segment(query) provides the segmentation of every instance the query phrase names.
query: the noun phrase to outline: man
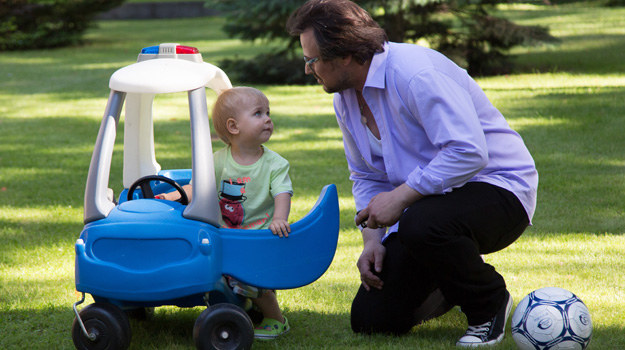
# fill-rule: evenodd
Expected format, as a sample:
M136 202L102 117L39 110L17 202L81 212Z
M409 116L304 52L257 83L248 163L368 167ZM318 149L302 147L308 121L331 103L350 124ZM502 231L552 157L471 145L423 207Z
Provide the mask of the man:
M502 276L482 260L481 255L501 250L516 240L529 224L535 209L538 177L533 160L521 138L509 125L472 78L462 69L438 52L415 45L388 42L385 33L366 11L349 0L310 0L292 14L286 27L291 35L299 36L304 56L306 74L312 74L328 93L334 93L334 108L343 137L357 211L355 222L362 228L363 250L357 264L363 282L352 304L351 322L354 332L400 334L408 332L414 325L447 309L436 293L441 293L447 303L460 306L467 317L468 329L456 344L460 346L476 346L497 344L503 339L512 301Z

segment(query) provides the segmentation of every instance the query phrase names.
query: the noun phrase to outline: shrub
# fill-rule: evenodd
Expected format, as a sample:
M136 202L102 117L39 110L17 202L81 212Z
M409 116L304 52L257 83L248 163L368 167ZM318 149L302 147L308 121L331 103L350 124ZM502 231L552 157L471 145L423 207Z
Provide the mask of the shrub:
M0 51L42 48L50 48L77 44L81 42L83 33L91 24L97 14L120 5L125 0L0 0Z

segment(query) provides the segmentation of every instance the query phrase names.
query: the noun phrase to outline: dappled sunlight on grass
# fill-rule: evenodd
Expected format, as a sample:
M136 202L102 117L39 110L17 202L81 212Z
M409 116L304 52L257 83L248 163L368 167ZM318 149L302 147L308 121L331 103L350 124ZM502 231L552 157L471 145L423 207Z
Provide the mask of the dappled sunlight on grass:
M573 122L567 119L559 118L554 118L537 117L533 118L515 118L509 121L509 123L515 130L520 131L527 127L547 126L551 127L555 127L565 125Z
M531 228L506 250L485 257L505 278L516 303L530 291L552 284L569 289L584 300L592 314L595 333L591 349L614 348L613 339L623 339L625 312L625 259L625 148L623 108L625 104L625 8L591 7L584 3L551 6L522 4L502 5L502 12L522 24L550 26L552 34L564 39L559 44L515 49L516 74L476 79L513 128L522 135L536 162L540 177L537 212ZM0 330L0 348L71 348L72 304L74 300L74 243L82 229L84 186L92 152L109 93L108 82L112 72L135 61L140 48L169 41L198 47L207 62L215 63L224 58L247 57L273 47L258 42L253 44L227 38L220 30L223 20L216 18L157 21L106 21L88 32L86 46L23 52L3 52L0 56L0 264ZM275 342L254 344L254 349L299 348L451 349L466 327L466 319L458 309L412 330L406 337L358 336L350 331L349 308L360 281L355 264L362 250L361 232L354 225L355 208L341 137L332 106L333 97L318 86L260 86L255 86L268 95L275 131L267 146L290 160L294 194L289 222L300 220L313 206L325 184L337 184L340 210L340 230L337 253L327 272L317 281L305 287L278 292L279 302L293 326L291 333ZM186 93L157 95L154 109L156 158L164 169L191 168L189 113ZM168 348L193 349L192 327L202 308L158 307L153 321L132 321L134 349ZM122 112L113 159L109 185L118 195L122 185L122 139L124 123ZM515 349L509 333L500 349ZM207 89L209 113L216 95ZM214 151L224 146L212 134Z
M558 73L530 74L518 74L494 77L482 78L478 78L477 80L481 87L488 93L493 90L515 91L532 90L567 89L584 88L591 90L585 92L592 92L593 89L609 87L619 88L625 86L625 77L621 74L614 73L609 75L587 74L578 74L563 72Z
M625 275L613 272L625 269L625 262L622 257L625 235L607 235L600 233L587 232L576 234L562 235L556 232L536 234L530 232L524 234L520 239L503 252L485 256L486 261L498 267L498 271L507 279L509 288L517 302L527 294L533 290L549 286L557 286L570 290L583 300L590 310L595 330L610 327L623 312L614 310L620 308L625 292L622 287L625 283Z

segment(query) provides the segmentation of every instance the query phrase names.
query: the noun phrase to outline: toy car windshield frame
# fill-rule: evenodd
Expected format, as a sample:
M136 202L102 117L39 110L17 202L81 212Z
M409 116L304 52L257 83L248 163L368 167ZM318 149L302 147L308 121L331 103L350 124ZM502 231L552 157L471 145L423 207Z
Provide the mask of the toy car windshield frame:
M192 153L192 171L196 176L193 188L193 199L184 212L184 217L209 223L215 226L219 225L219 211L215 186L212 145L210 139L206 137L210 132L207 109L205 88L207 87L219 92L232 86L228 78L220 68L205 62L192 62L187 60L171 58L161 58L141 61L118 70L111 76L109 84L111 91L97 139L90 165L85 193L84 209L84 222L86 223L107 217L116 204L107 195L112 155L122 107L126 99L126 115L124 143L124 187L128 188L134 181L143 176L156 174L160 169L154 154L153 122L151 113L152 103L155 94L179 92L188 92L191 128Z

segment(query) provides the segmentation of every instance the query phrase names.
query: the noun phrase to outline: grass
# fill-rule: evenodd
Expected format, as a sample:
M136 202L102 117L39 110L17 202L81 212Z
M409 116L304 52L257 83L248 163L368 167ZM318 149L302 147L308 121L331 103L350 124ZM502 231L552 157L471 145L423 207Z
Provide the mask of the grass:
M585 301L591 312L595 329L590 349L625 349L625 223L625 148L623 108L625 104L625 8L600 8L593 3L552 6L512 5L501 8L502 13L522 23L548 25L553 33L564 40L559 45L515 49L517 74L477 79L481 86L525 140L536 161L540 176L539 201L533 227L508 249L485 257L504 275L516 303L534 289L552 285L570 289ZM223 21L217 18L149 21L106 21L88 33L86 46L60 49L0 53L0 330L0 349L71 349L72 304L75 300L73 273L73 244L82 228L82 202L87 169L108 93L108 79L115 70L135 61L139 48L163 42L178 42L198 47L208 63L225 57L251 55L266 48L226 38L219 29ZM451 349L467 324L458 310L427 323L403 337L353 335L349 327L349 307L359 282L355 262L361 250L360 236L352 223L354 209L339 130L334 119L330 97L317 86L259 86L269 97L277 130L268 146L290 159L295 190L292 221L306 214L324 183L337 183L341 209L341 232L336 257L326 275L307 287L279 292L280 302L293 327L290 334L272 343L255 343L255 348L302 348ZM133 349L193 349L192 327L202 308L186 309L159 307L153 320L146 322L133 321ZM156 133L157 158L164 168L189 167L190 159L184 95L158 97ZM110 184L118 194L121 189L121 143L117 143ZM497 349L515 349L510 334Z

